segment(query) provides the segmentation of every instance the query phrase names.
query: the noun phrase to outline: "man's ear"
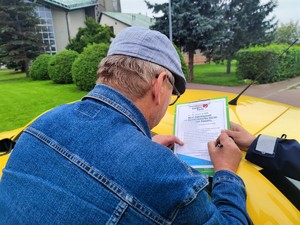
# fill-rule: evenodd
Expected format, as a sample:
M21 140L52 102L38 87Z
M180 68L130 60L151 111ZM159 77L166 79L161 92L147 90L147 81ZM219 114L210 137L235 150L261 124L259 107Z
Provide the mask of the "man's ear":
M156 105L159 105L161 102L161 94L163 86L164 81L167 77L166 73L165 72L161 72L158 76L154 81L152 88L152 97Z

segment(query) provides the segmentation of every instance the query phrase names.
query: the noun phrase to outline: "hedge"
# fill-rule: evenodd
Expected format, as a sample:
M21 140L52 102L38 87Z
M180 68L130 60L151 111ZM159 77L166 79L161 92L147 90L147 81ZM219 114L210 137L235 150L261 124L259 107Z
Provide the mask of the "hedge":
M48 72L48 63L51 57L51 55L47 54L41 54L34 60L29 70L29 74L32 79L35 80L49 80L50 78Z
M91 90L94 87L97 76L98 65L103 58L106 57L108 51L109 45L110 44L101 43L99 44L94 44L87 46L79 56L74 62L72 66L72 76L73 80L77 87L82 90L87 91Z
M288 45L281 45L274 44L264 47L258 46L246 49L242 49L236 54L237 64L236 75L240 78L245 79L249 79L253 80L257 78L257 83L268 83L283 80L300 75L300 47L298 46L291 47L289 50L280 57L279 57L288 47Z
M189 81L189 70L187 65L181 52L179 48L174 44L173 44L179 56L181 63L182 70L187 81L188 79Z
M64 50L51 57L48 64L48 70L49 76L54 83L65 84L69 83L73 83L72 76L71 68L74 61L78 56L80 54L75 51L71 50Z

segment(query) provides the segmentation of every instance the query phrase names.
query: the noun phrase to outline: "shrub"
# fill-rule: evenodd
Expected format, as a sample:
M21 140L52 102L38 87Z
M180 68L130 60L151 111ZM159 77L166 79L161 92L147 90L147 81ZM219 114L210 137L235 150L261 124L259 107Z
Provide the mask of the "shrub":
M237 57L237 63L236 74L238 78L245 79L255 80L257 78L258 83L265 83L274 82L279 72L278 67L278 63L272 63L276 58L277 54L271 51L262 50L258 51L243 50L238 52Z
M34 80L49 80L50 78L48 72L48 63L51 57L51 55L47 54L41 54L34 60L29 70L30 77Z
M73 82L72 78L72 74L71 70L73 62L77 58L79 54L75 51L71 50L64 50L51 57L48 64L48 70L49 76L54 83L60 83L62 84L67 83L71 83Z
M280 61L280 73L282 78L287 79L285 78L290 78L298 76L300 76L300 46L296 46L291 48L285 53Z
M274 82L287 79L293 77L300 75L300 46L292 47L286 52L282 55L281 54L288 48L288 45L283 45L273 44L265 47L260 47L258 46L238 51L237 56L237 68L236 73L238 77L245 79L249 79L253 80L258 77L257 81L260 83L265 83Z
M181 61L181 64L182 70L186 79L187 81L189 77L189 70L187 65L181 52L179 48L174 44L173 44L178 54Z
M106 57L108 51L109 45L110 44L106 44L103 43L99 44L94 44L87 46L89 47L84 48L84 50L74 62L72 66L72 75L74 83L82 90L88 91L92 89L94 87L97 76L98 65L103 58Z

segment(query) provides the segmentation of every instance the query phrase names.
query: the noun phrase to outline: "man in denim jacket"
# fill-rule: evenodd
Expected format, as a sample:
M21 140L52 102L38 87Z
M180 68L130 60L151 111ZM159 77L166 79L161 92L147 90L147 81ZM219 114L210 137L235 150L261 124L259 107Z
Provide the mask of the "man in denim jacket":
M3 172L3 176L0 185L0 224L165 224L247 224L251 223L246 210L246 194L243 181L235 174L242 156L240 150L227 134L222 133L220 137L223 148L216 147L216 142L208 142L210 155L216 172L213 178L212 193L210 197L204 188L209 184L207 178L178 159L167 146L174 143L183 144L175 137L155 137L152 141L150 131L163 117L170 102L172 93L179 97L185 90L185 80L181 68L181 62L175 49L166 36L156 31L138 27L130 27L118 34L111 45L107 57L103 59L99 67L97 84L93 90L79 102L58 107L42 116L26 129L18 141Z

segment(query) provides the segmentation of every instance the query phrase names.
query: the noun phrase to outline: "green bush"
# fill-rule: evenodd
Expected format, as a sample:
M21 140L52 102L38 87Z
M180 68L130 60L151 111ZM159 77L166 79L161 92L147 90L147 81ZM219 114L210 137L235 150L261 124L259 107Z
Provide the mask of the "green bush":
M253 80L256 78L259 83L268 83L283 80L300 75L300 46L291 47L288 51L281 55L288 47L288 45L283 45L274 44L264 47L258 46L240 50L237 54L237 66L236 73L239 78L245 79L249 79Z
M51 57L51 55L47 54L41 54L34 60L29 70L30 77L34 80L49 80L50 78L48 72L48 63Z
M187 65L181 52L179 48L174 44L173 44L178 54L181 61L181 64L182 70L185 76L186 80L188 80L189 76L189 70Z
M72 72L71 72L73 61L77 58L79 54L75 51L71 50L64 50L51 57L48 64L48 70L49 76L54 83L64 84L71 83L73 82L72 77Z
M277 56L277 54L271 51L263 50L257 51L243 50L238 52L236 57L237 59L236 76L241 79L246 79L255 80L257 77L257 82L262 83L267 83L276 81L279 71L278 67L278 63L273 63Z
M109 45L110 44L106 44L103 43L99 44L94 44L87 46L89 47L84 48L84 50L74 62L72 66L72 75L74 83L82 90L88 91L92 89L94 87L97 76L98 65L103 58L106 57L108 51Z
M297 46L290 48L283 56L280 61L280 74L282 78L287 79L285 78L290 78L298 76L300 76L300 46Z

